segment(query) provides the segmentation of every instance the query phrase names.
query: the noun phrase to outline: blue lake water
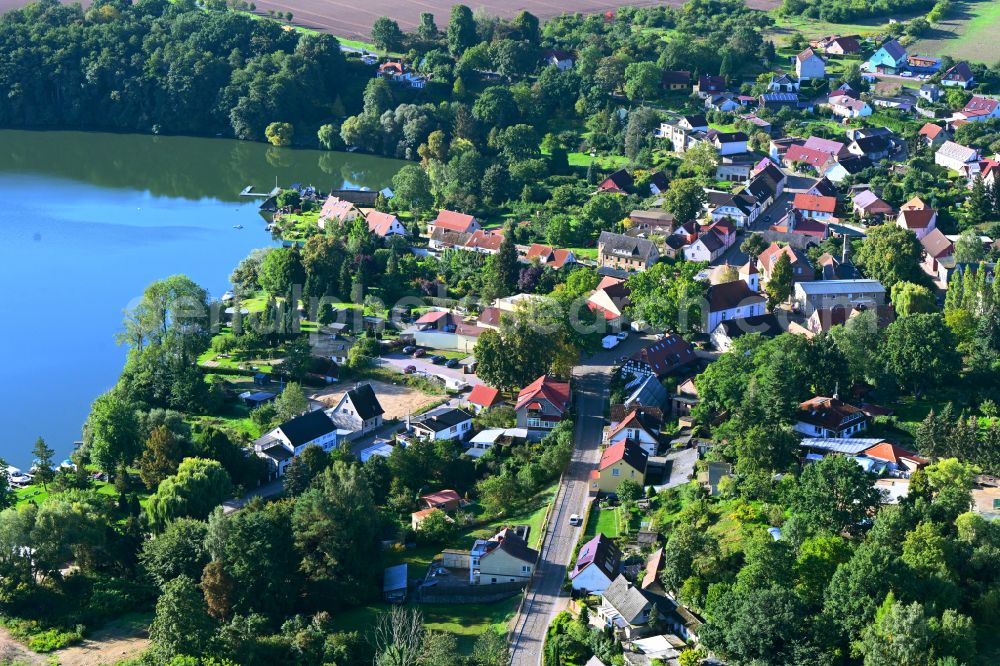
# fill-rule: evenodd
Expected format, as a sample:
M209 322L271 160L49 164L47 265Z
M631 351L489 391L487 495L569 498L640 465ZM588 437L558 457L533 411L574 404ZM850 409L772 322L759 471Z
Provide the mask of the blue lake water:
M323 189L338 187L384 188L401 163L365 156L279 149L224 140L58 132L0 131L0 350L5 377L0 402L0 455L9 463L26 469L31 463L30 446L42 435L62 460L72 449L94 397L114 385L126 352L113 338L121 328L122 311L140 297L146 284L173 274L185 273L217 297L229 288L228 273L251 249L272 244L254 200L236 196L248 184L267 191L275 183L307 182Z

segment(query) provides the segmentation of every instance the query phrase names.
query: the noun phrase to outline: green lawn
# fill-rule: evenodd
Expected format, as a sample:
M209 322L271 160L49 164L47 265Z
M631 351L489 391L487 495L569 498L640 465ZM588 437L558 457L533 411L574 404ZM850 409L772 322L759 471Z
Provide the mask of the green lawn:
M573 252L577 259L596 260L597 258L598 250L595 246L594 248L568 248Z
M430 630L451 633L457 637L459 650L464 654L470 654L477 637L489 628L505 631L520 601L520 595L492 604L414 604L410 606L417 609L422 613L425 627ZM334 621L339 631L358 631L370 640L378 614L388 609L388 604L375 604L350 610L335 616Z
M995 0L976 0L957 3L952 16L938 24L923 38L914 43L910 48L911 52L918 52L936 56L949 55L957 60L962 59L993 64L1000 58L1000 12L1000 3Z
M765 33L764 37L776 38L777 45L786 45L791 35L796 32L801 32L808 40L833 34L850 35L848 34L871 35L882 34L887 30L889 17L882 17L869 19L852 23L833 23L799 16L791 17L781 16L776 13L772 12L775 23L773 27ZM915 15L893 15L900 20L905 20Z
M617 517L618 509L600 509L595 501L592 506L584 536L584 540L591 538L600 533L612 538L619 536L618 521Z
M570 152L568 155L568 162L570 166L587 168L593 161L596 167L603 169L616 169L627 166L628 160L625 156L615 155L611 155L592 157L589 153L577 152Z

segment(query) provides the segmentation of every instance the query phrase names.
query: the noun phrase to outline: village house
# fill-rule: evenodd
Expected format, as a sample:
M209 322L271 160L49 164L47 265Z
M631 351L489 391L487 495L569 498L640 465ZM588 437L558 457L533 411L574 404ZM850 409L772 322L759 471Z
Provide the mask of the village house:
M622 372L633 375L637 377L644 376L662 377L697 360L693 348L689 343L677 334L673 333L665 335L660 339L642 348L625 361L622 366Z
M921 264L922 269L934 280L939 280L942 261L954 256L955 244L943 234L939 229L935 228L930 231L921 238L920 242L923 249L923 258Z
M691 72L684 70L670 70L662 72L660 85L662 89L669 91L689 91L691 88Z
M368 433L382 426L384 411L371 385L363 384L348 391L342 396L335 407L326 412L338 427L357 435Z
M918 197L915 197L902 206L896 220L897 225L914 233L919 240L936 227L937 211L931 208Z
M441 490L418 497L420 504L424 509L438 509L446 512L458 510L462 504L462 498L457 491L450 489Z
M783 108L789 108L795 110L801 109L802 105L798 93L790 92L768 92L758 96L758 105L763 109L771 111L778 112Z
M826 53L837 55L854 55L860 53L861 47L858 37L852 36L843 36L833 38L827 42L824 49Z
M339 437L337 424L322 410L315 410L296 417L271 430L253 442L253 452L267 463L269 474L272 478L283 476L288 465L295 456L299 455L304 448L310 445L317 445L327 452L333 450L338 444Z
M961 111L955 113L948 121L954 124L957 121L977 122L1000 117L1000 101L990 98L977 95L974 95Z
M705 107L707 110L727 112L733 112L743 107L736 96L730 93L724 93L726 94L714 95L705 99Z
M411 529L414 531L418 531L425 520L437 513L440 513L445 521L450 523L454 523L454 519L447 515L443 510L436 508L426 508L411 513Z
M657 210L633 210L629 215L630 226L629 235L636 235L648 238L654 236L667 236L672 232L675 221L674 216L669 212Z
M609 495L616 493L619 484L624 480L630 480L643 487L648 459L648 455L644 449L637 444L626 440L605 449L603 453L597 469L591 471L590 480L590 489L592 493Z
M535 243L531 245L523 257L528 263L537 263L543 266L552 268L557 270L577 262L574 254L571 250L555 248L548 246Z
M805 281L811 281L815 279L815 273L811 264L805 253L788 245L781 245L772 242L760 255L757 260L757 267L760 277L760 284L761 290L765 287L780 257L784 255L788 257L791 265L794 282Z
M599 533L581 546L575 565L568 573L572 589L583 594L601 594L610 586L612 582L620 573L622 553L613 540L603 534Z
M683 116L673 122L663 122L655 133L656 137L670 140L674 151L681 153L685 152L689 145L689 137L695 134L708 132L709 128L707 120L703 114Z
M943 143L935 153L934 160L936 164L957 172L963 176L968 177L979 171L979 156L976 150L948 140Z
M428 80L427 76L413 72L408 66L401 62L395 61L391 61L381 64L377 70L376 77L383 78L397 83L401 83L415 89L422 89L426 87Z
M826 174L828 171L836 162L835 156L827 152L796 144L790 146L782 159L782 163L788 168L801 170L804 167L809 167L820 175Z
M893 150L893 144L887 135L877 135L875 136L869 136L859 137L853 140L848 146L848 151L853 155L864 157L876 162L889 158Z
M649 457L656 455L659 446L658 429L653 419L647 416L643 412L633 409L621 420L613 423L606 430L604 436L604 446L611 446L628 441L641 447Z
M956 87L967 89L974 85L975 79L970 67L966 61L961 61L947 70L941 79L941 84L945 86Z
M692 410L698 403L698 391L693 376L679 383L675 392L671 397L671 415L676 418L690 415Z
M383 238L393 235L405 236L409 235L406 229L394 214L380 212L375 210L367 211L366 220L369 231L373 234Z
M754 197L749 191L744 190L734 194L719 193L719 202L711 211L710 216L713 221L729 219L735 222L737 228L749 227L757 218L761 209Z
M572 53L557 49L547 49L541 52L541 59L546 65L556 67L561 71L571 70L574 65L574 58Z
M723 254L727 248L724 243L721 237L710 229L706 229L690 244L683 249L684 258L688 261L705 262L709 262L713 261Z
M866 64L866 71L894 75L899 73L908 66L909 62L908 56L906 50L899 42L894 39L889 39L873 54Z
M718 151L720 156L728 156L747 152L749 137L741 130L736 132L716 132L711 136L710 141Z
M828 220L832 218L838 201L835 197L814 195L802 193L795 194L792 205L793 209L798 211L804 216L808 218L822 220Z
M570 384L556 381L547 375L543 375L519 392L515 406L518 427L527 429L529 439L536 440L540 439L559 424L570 406Z
M746 334L755 333L767 338L774 337L784 332L782 327L776 316L772 314L763 314L739 319L732 319L721 321L711 333L710 338L715 348L722 353L730 350L734 341Z
M839 438L848 438L859 432L865 430L868 424L868 417L858 408L842 402L836 397L827 397L817 396L800 404L796 412L794 430L810 437Z
M884 470L893 477L902 478L908 478L917 470L929 464L928 460L897 445L887 442L882 442L863 451L862 456L881 464Z
M909 55L907 59L907 65L910 72L915 75L922 74L934 74L941 68L941 59L936 57L920 55Z
M658 600L663 598L646 592L627 580L623 575L619 574L602 594L601 602L597 610L597 617L621 639L632 640L645 634Z
M353 203L336 196L331 195L325 201L320 212L317 223L320 229L324 229L327 221L333 220L342 223L350 222L362 215L361 210Z
M532 576L538 557L538 552L528 546L525 540L509 528L505 528L489 539L477 539L469 555L470 583L478 585L486 585L502 583L526 583Z
M655 244L649 240L605 231L600 234L598 241L598 266L606 267L633 272L645 271L659 260L659 252Z
M609 276L604 276L596 288L588 297L586 304L588 309L603 316L608 327L615 332L622 330L627 322L625 310L630 304L629 297L630 293L625 280Z
M871 190L866 189L856 194L852 200L852 207L856 215L862 219L880 218L893 213L893 209L891 205L881 199Z
M623 408L627 410L646 407L661 409L666 401L667 397L667 391L655 375L650 374L639 378L627 386L630 392L623 402Z
M661 169L648 175L648 182L649 190L651 195L658 195L666 192L669 186L669 181L666 174Z
M472 415L460 409L455 408L441 407L411 420L410 429L416 437L432 441L455 440L464 440L472 430Z
M705 97L725 92L727 86L725 77L721 76L703 76L698 77L694 90L700 97Z
M826 75L825 68L825 61L810 48L806 48L796 56L795 63L795 69L798 80L819 79L824 79Z
M436 229L443 229L447 231L470 234L482 228L474 216L447 210L440 210L436 219L428 223L428 235L433 235Z
M503 400L499 390L488 386L484 384L476 384L463 401L463 405L478 415L483 412L503 403Z
M706 295L708 306L707 311L703 314L704 320L703 330L710 334L722 321L759 316L765 314L766 299L750 289L746 282L740 279L710 286Z
M837 306L855 306L874 307L885 305L886 290L877 279L855 279L853 280L825 280L809 282L795 282L793 298L799 311L808 318L816 309L828 309Z
M918 93L918 97L922 100L932 103L938 102L944 94L944 92L941 87L936 84L925 83L920 86Z
M895 317L894 311L891 305L868 306L863 304L858 305L837 305L827 308L817 308L807 319L805 328L809 333L816 334L828 332L835 326L842 325L864 312L871 310L875 312L877 327L884 328L894 321Z
M768 92L787 93L798 92L800 85L799 80L792 76L786 73L778 73L772 75L767 85Z
M837 95L828 98L828 104L831 111L834 115L846 118L855 118L866 117L872 115L873 110L869 104L863 100L845 95Z
M634 180L631 174L625 169L619 169L611 174L597 185L597 192L607 192L619 194L627 194L634 186Z

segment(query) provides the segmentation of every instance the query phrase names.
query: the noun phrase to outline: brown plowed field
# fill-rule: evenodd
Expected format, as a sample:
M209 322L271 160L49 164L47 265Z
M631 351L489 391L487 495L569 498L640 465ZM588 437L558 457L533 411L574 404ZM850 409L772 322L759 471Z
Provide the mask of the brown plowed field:
M385 15L395 19L404 30L416 28L421 12L429 11L434 13L439 28L446 26L451 7L458 0L256 0L259 14L271 9L283 12L292 11L294 24L351 39L370 40L370 27L377 17ZM664 4L680 6L685 0L636 0L629 2L610 0L574 0L563 2L555 0L488 0L484 2L466 2L474 10L480 9L502 17L512 17L522 10L526 10L543 19L565 13L599 13L622 5L649 6ZM770 10L780 4L780 0L747 0L750 7ZM0 0L0 11L26 4L25 0Z

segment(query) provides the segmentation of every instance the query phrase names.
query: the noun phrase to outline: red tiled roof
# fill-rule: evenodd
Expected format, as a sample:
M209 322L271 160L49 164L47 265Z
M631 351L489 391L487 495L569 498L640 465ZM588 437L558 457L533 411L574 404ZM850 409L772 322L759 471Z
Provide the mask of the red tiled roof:
M864 451L864 455L871 458L888 462L898 463L904 460L909 460L919 465L926 465L929 461L903 448L888 442L882 442Z
M498 308L492 307L486 307L480 314L477 321L481 324L488 326L499 326L502 313Z
M394 221L397 221L397 217L394 215L377 211L372 211L367 214L366 220L368 225L369 231L383 238L390 230Z
M447 489L428 494L420 497L420 499L424 501L432 507L438 506L454 502L456 503L461 501L461 496L454 490Z
M459 232L468 232L475 219L473 216L453 211L445 210L440 210L438 216L431 224L436 227Z
M799 193L794 196L793 207L802 210L829 213L833 213L836 207L837 201L835 197L824 196Z
M415 324L427 324L436 322L449 314L447 311L431 311L424 314L416 320Z
M928 227L932 219L937 214L934 209L926 208L928 209L910 209L901 211L898 219L906 229L924 229Z
M825 152L808 148L798 145L791 145L785 155L786 162L798 162L805 163L817 168L821 167L831 160L830 154Z
M980 96L973 96L963 109L962 112L971 115L987 115L995 111L998 105L1000 105L1000 101Z
M465 244L466 248L477 248L487 250L498 251L503 241L503 235L502 231L476 230Z
M501 402L500 394L499 390L490 387L483 384L476 384L466 399L470 403L485 407L491 407Z
M543 375L519 392L517 402L516 409L521 409L525 404L539 396L545 399L560 411L564 411L568 407L570 396L570 387L569 383L558 382L552 379L547 375Z
M931 123L925 123L920 130L918 134L926 137L930 139L934 139L944 130L941 126Z

